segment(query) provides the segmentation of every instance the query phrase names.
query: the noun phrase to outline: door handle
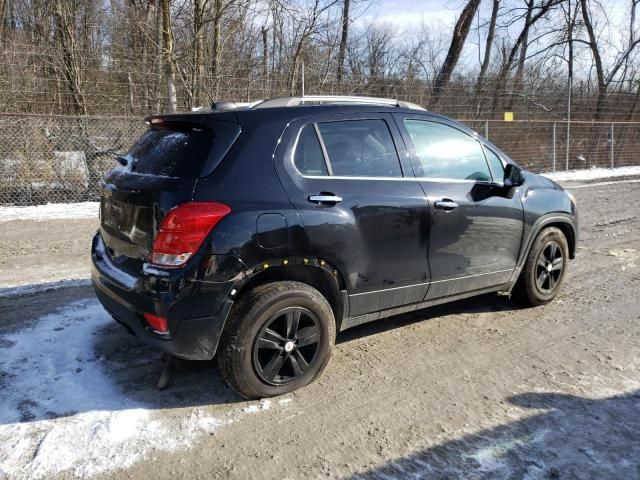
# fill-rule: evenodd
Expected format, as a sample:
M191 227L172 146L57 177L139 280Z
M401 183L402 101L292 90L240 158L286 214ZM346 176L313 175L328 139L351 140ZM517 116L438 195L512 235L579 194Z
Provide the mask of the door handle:
M321 204L335 204L340 202L343 200L342 197L332 194L326 194L322 194L314 195L310 195L307 199L311 202Z
M457 208L458 204L451 200L447 199L443 199L443 200L435 202L435 207L439 209L447 211L451 211Z

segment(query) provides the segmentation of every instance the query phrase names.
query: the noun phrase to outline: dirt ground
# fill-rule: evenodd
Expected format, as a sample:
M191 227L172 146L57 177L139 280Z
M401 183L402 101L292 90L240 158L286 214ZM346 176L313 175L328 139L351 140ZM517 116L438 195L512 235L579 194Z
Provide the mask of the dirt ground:
M68 219L66 220L29 221L13 221L0 223L0 289L22 285L59 282L63 280L87 278L89 273L91 240L99 225L98 219Z
M437 478L640 478L640 183L604 183L573 189L581 212L581 243L559 297L548 306L522 310L509 299L489 295L371 323L340 334L332 361L319 381L305 389L270 401L245 402L222 383L215 362L178 363L169 389L159 392L153 386L161 368L157 355L109 321L86 286L59 289L34 295L0 298L0 478L72 478L76 476L125 479L168 478ZM0 287L86 277L89 241L97 225L91 220L35 222L10 222L0 225Z

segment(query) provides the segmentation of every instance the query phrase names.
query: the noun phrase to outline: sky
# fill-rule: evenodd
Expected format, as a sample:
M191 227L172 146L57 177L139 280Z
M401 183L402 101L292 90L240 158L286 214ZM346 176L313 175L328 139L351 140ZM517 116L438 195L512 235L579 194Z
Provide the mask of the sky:
M366 12L364 18L376 20L393 24L400 28L413 27L417 27L423 23L428 24L440 24L443 26L449 26L453 25L462 7L462 2L438 0L415 0L411 1L403 0L380 0Z
M409 33L414 29L418 29L423 25L431 27L432 31L441 31L447 42L450 38L450 32L458 16L467 0L378 0L366 8L358 7L355 22L364 25L374 22L379 22L394 25L399 34ZM628 42L628 17L632 0L600 0L609 19L611 27L602 37L601 48L607 63L615 57L620 46ZM468 41L463 52L463 61L469 63L480 62L477 48L483 48L484 37L479 43L477 33L471 33ZM486 22L490 18L492 1L482 0L480 8L480 19ZM503 5L523 5L524 1L504 0ZM514 36L518 34L522 24L512 26ZM584 67L588 68L591 63L591 58L584 57ZM580 69L582 65L578 63L575 68ZM598 29L598 20L596 20L596 29ZM477 18L473 24L477 26Z
M443 0L379 0L367 10L364 17L394 24L401 28L420 25L423 21L428 24L439 24L443 26L452 26L466 1L462 0L447 1ZM620 20L629 8L632 0L602 0L608 13L612 16L612 20ZM491 2L483 1L481 5L481 15L489 16Z

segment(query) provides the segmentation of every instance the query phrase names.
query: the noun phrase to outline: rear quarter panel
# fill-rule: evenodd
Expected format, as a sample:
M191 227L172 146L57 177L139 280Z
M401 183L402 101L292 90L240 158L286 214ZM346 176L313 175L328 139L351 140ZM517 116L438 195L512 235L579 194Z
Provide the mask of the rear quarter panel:
M273 155L281 136L287 125L287 118L282 115L255 114L240 116L242 133L226 157L212 174L199 180L194 195L194 201L223 202L231 208L231 213L216 226L207 246L208 253L236 256L249 268L272 259L308 254L310 246L297 212L288 199L276 174L273 161ZM265 238L277 240L265 242ZM259 225L261 235L257 234Z

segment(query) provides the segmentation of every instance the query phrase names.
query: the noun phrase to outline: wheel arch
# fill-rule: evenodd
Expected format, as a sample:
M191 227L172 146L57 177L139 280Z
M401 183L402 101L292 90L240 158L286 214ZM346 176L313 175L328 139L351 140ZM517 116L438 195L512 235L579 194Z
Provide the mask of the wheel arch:
M569 259L575 259L576 243L576 234L574 228L572 224L566 221L558 221L546 224L536 233L536 237L540 231L544 228L553 227L560 229L563 233L567 239L569 250Z
M552 213L541 217L533 224L527 237L523 243L524 247L521 252L518 262L517 267L512 276L511 283L511 289L515 285L525 264L527 258L536 238L544 228L553 227L560 229L567 239L569 250L569 259L575 258L578 238L577 226L572 217L567 214L557 213Z
M338 270L333 268L326 262L313 259L303 259L299 263L294 260L288 259L262 264L251 270L251 274L243 279L242 283L235 287L236 291L234 298L239 298L245 293L261 285L273 282L284 281L295 281L309 285L319 291L328 301L332 309L336 324L336 331L339 331L343 319L348 312L348 298L346 294L345 283Z

